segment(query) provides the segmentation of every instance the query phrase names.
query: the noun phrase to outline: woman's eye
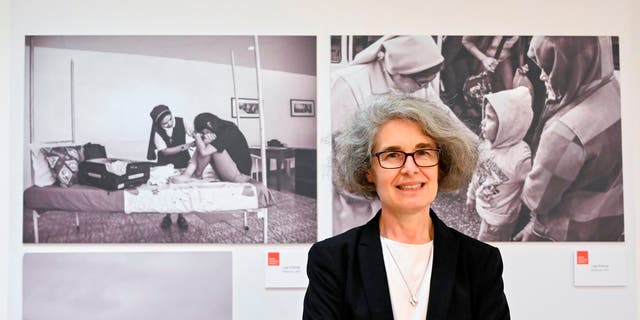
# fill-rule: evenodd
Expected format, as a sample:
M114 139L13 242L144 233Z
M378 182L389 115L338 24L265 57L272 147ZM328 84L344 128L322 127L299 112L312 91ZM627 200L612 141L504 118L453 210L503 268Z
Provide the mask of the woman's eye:
M418 150L414 152L416 153L415 154L419 156L423 156L429 154L429 150Z
M387 153L386 153L382 156L386 159L392 159L400 157L400 153L396 152L389 152Z
M437 152L435 150L427 149L423 149L421 150L417 150L415 153L416 156L423 158L431 158L436 157Z

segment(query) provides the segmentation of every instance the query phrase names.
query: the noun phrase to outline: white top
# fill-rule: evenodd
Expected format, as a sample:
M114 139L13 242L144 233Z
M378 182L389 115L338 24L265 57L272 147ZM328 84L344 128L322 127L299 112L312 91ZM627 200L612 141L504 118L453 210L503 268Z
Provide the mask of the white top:
M428 307L429 294L433 256L433 241L423 244L408 244L394 241L381 236L382 249L385 267L389 288L394 319L426 319ZM410 302L411 296L403 279L402 274L418 300L417 306L412 306Z
M157 152L165 149L168 147L167 145L160 135L156 132L154 136L154 141L156 148ZM184 124L185 128L185 142L188 143L192 142L194 139L188 133L192 132L192 128L185 122ZM170 138L173 134L173 130L175 126L175 123L173 127L167 128L162 128L159 130L165 130L165 131Z

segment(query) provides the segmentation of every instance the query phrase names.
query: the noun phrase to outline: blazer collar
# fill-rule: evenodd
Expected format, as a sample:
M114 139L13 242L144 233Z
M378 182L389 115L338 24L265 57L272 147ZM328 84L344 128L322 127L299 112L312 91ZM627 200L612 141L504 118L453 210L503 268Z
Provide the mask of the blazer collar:
M427 319L445 319L449 308L450 300L455 282L455 277L457 266L457 261L459 246L459 238L455 236L451 230L437 217L433 211L430 211L430 216L434 225L434 253L430 289Z
M358 246L360 271L365 295L367 299L369 310L371 313L371 319L393 319L393 315L385 269L381 243L380 240L379 221L381 210L364 227Z
M364 227L359 243L359 256L363 287L368 301L372 319L391 319L393 315L380 238L379 222L381 211L376 214ZM434 252L427 319L444 319L446 315L455 279L455 273L457 261L458 238L454 237L450 229L430 209L430 215L434 228Z

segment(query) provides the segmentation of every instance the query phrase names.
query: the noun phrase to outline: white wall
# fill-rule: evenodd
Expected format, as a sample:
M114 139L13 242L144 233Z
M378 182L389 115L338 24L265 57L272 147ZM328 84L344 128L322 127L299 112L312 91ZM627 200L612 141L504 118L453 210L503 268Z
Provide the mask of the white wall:
M132 159L145 159L150 126L149 110L157 104L167 104L176 115L182 117L192 126L194 117L200 112L210 112L232 122L230 99L233 95L232 66L207 62L125 54L38 47L34 49L34 135L36 141L70 139L70 114L68 106L70 87L69 64L73 61L73 84L76 130L76 143L96 142L104 144L110 156ZM289 98L315 100L316 79L312 76L262 69L265 134L266 140L276 138L292 147L314 148L316 127L314 117L290 117ZM254 68L236 67L238 97L257 98L256 74ZM240 126L250 145L260 145L259 121L255 118L240 118Z
M622 244L595 244L599 246L623 246L627 251L628 286L616 288L576 288L572 286L571 254L573 250L585 244L500 244L504 259L506 288L514 319L636 319L640 313L638 306L638 258L640 254L640 221L638 214L640 199L638 190L640 153L634 142L640 131L635 124L640 115L636 76L640 70L640 62L635 57L640 50L640 26L631 20L638 18L638 1L571 0L562 2L550 0L532 1L489 0L484 6L474 7L464 1L435 2L412 0L396 1L393 6L383 2L359 1L345 2L341 1L303 2L288 0L279 1L276 8L272 2L245 0L226 3L197 1L176 6L169 1L131 1L121 4L81 1L24 0L13 2L11 9L10 60L4 59L11 66L10 91L0 96L5 103L7 95L11 94L11 110L2 137L10 133L9 164L19 168L3 173L8 179L1 179L7 207L0 219L1 230L7 233L8 245L0 247L0 258L8 246L9 270L1 276L7 283L0 283L9 295L0 295L0 310L4 310L4 297L8 298L8 317L19 320L21 312L21 257L23 252L44 251L93 251L160 250L174 251L207 250L231 250L234 254L234 319L300 319L303 290L265 290L262 286L264 275L262 271L264 246L44 246L22 246L21 241L21 182L23 107L22 86L24 34L250 34L255 32L274 34L318 34L318 136L319 146L318 233L322 238L330 235L330 183L327 164L329 148L326 139L330 116L328 112L329 52L329 35L336 34L432 33L437 34L498 34L507 31L512 34L552 34L619 35L621 44L623 124L626 241Z
M9 27L11 23L9 0L0 0L0 41L4 50L0 50L0 89L0 113L9 114L10 94L10 83L11 75L9 71L10 67L10 52L9 45L3 45L10 43L10 34ZM14 265L17 259L15 256L20 254L9 245L10 222L9 215L2 215L0 218L0 261L4 261L0 265L0 319L7 319L9 314L9 266ZM8 204L4 207L8 209L9 180L10 170L0 170L0 194L2 194L2 202ZM0 135L9 135L9 128L6 120L1 127ZM0 162L0 168L8 168L11 159L2 159Z

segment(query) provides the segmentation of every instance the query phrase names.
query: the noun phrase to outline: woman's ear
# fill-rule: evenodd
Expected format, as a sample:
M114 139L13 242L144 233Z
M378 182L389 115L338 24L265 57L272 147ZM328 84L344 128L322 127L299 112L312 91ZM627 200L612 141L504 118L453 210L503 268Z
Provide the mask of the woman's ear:
M206 126L207 124L207 127L213 131L213 127L211 121L207 121Z
M374 183L374 173L373 173L371 168L369 168L366 172L366 176L365 174L366 180L370 183Z

